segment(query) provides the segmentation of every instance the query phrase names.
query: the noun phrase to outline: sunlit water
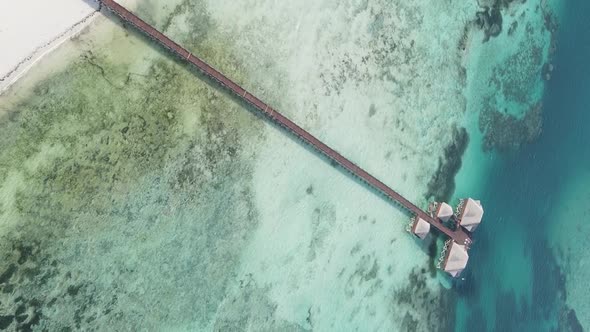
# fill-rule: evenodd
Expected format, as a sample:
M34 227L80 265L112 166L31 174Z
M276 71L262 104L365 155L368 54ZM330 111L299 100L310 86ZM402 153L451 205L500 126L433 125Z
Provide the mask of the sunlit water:
M578 310L577 317L584 324L583 297L561 295L585 264L565 251L562 240L549 241L557 220L583 218L579 215L556 215L551 206L564 195L568 176L563 166L585 155L565 150L584 138L578 106L569 107L572 117L563 117L560 92L575 61L567 59L570 29L563 23L554 74L547 89L541 77L551 46L546 2L531 0L503 8L503 33L482 44L486 32L475 25L476 2L451 1L447 4L337 1L281 3L243 0L229 3L214 1L139 2L135 12L421 206L434 198L471 195L483 200L487 216L478 232L464 280L453 281L433 269L435 257L429 257L429 240L421 244L404 231L408 219L404 213L235 100L231 96L114 18L100 18L85 32L41 64L0 100L0 215L0 327L46 329L136 329L289 331L306 330L541 330L560 327L558 317L572 317L570 307ZM535 106L544 93L543 132L539 135L540 116ZM452 181L468 135L469 142L455 186ZM574 171L588 173L583 160Z
M590 11L590 6L584 0L567 3L560 19L557 54L553 63L557 69L548 85L544 98L543 132L537 141L514 153L496 156L488 176L487 184L480 193L487 206L486 221L477 234L478 241L471 253L472 261L464 276L466 280L459 283L458 330L535 331L563 330L579 332L582 325L587 330L590 326L588 285L582 285L590 267L587 254L590 231L587 221L588 215L590 152L588 145L590 135L586 129L589 119L590 47L590 38L582 32L590 30L586 16Z

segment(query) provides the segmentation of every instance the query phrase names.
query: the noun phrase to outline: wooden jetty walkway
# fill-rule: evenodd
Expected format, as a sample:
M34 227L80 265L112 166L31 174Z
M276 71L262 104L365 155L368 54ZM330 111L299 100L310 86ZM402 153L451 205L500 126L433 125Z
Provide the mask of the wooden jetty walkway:
M99 0L103 5L126 22L134 26L143 33L164 47L177 56L195 66L203 73L231 91L241 99L256 108L275 122L301 139L330 159L369 185L381 192L392 200L398 203L412 213L430 224L459 244L471 244L470 234L460 226L455 231L444 226L438 218L434 218L398 193L321 141L289 119L255 96L250 93L217 70L184 48L113 0Z

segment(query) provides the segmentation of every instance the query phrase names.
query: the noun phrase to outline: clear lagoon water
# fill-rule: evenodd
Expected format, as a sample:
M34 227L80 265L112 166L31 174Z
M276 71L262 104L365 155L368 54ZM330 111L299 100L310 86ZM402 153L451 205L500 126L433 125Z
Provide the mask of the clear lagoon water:
M554 243L565 240L554 231L563 228L571 235L564 238L572 244L575 261L588 256L588 200L588 189L574 194L583 197L577 204L564 204L564 199L573 196L565 191L571 188L568 183L581 181L584 187L589 186L587 174L590 167L590 132L587 127L590 122L590 26L590 2L580 0L565 2L558 34L558 48L553 62L556 70L548 84L544 98L543 131L538 140L523 147L519 152L496 155L485 186L481 188L480 197L486 204L486 221L478 230L477 241L471 252L471 261L462 282L458 282L459 299L458 310L457 331L545 331L564 330L579 331L580 322L589 327L588 312L578 312L577 322L563 305L566 295L566 279L571 277L557 261ZM578 220L560 216L559 211L570 208L577 211ZM585 241L571 233L586 232ZM568 324L558 325L560 317ZM582 225L576 228L572 224Z
M586 128L590 120L590 2L575 0L562 4L550 82L542 79L550 38L545 1L509 2L503 8L504 28L497 38L492 25L483 28L480 4L496 1L403 2L381 1L169 1L138 1L137 13L270 103L419 205L426 206L433 196L476 197L487 208L483 224L477 229L468 267L459 279L451 280L435 270L428 243L420 243L404 231L408 216L237 103L227 94L112 17L101 17L86 31L56 51L0 99L0 327L9 330L49 330L382 331L579 331L590 326L590 292L583 282L589 276L590 202L590 135ZM493 131L496 145L528 137L520 120L508 132L497 123L478 123L482 110L494 106L486 121L522 116L542 93L542 134L513 149L484 151L483 139ZM462 126L470 136L466 152L454 141ZM453 182L460 157L464 163Z

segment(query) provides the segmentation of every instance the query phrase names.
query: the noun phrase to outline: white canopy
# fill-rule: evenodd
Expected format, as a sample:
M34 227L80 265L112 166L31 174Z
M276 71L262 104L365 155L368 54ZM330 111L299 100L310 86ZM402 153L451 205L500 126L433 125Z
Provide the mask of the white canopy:
M421 239L424 239L428 234L430 230L430 224L422 219L418 217L417 216L417 220L414 223L412 228L412 232Z
M436 215L436 216L442 220L444 222L448 221L453 215L454 214L453 209L451 206L446 203L442 202L438 204Z
M464 203L460 218L460 224L468 230L468 231L473 232L477 227L480 223L482 219L484 211L479 200L475 200L468 198Z
M447 253L447 256L445 260L443 269L452 276L455 277L461 273L466 266L469 258L467 251L465 250L465 246L460 245L453 241L452 244Z

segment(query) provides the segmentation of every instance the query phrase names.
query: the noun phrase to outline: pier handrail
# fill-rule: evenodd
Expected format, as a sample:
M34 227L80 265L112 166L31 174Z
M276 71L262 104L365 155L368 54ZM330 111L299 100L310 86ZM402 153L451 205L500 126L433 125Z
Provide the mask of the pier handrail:
M469 235L461 226L456 230L452 230L444 226L440 220L432 217L404 197L321 141L311 134L255 96L249 93L245 89L187 50L113 0L99 0L103 5L126 22L131 24L147 36L154 40L177 56L193 65L204 74L228 89L241 99L257 109L281 126L300 138L325 156L332 160L355 176L402 206L460 244L468 244L472 242Z

